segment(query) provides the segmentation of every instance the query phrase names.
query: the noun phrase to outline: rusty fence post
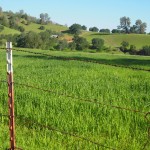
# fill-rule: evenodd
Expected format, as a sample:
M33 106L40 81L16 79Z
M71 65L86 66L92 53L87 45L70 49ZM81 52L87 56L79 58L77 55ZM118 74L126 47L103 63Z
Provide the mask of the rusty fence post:
M10 149L8 150L15 150L15 123L14 108L14 92L13 83L14 85L13 80L13 68L12 53L12 42L6 42L6 51L7 67L7 74L8 90L8 99L9 115L9 124L10 140Z

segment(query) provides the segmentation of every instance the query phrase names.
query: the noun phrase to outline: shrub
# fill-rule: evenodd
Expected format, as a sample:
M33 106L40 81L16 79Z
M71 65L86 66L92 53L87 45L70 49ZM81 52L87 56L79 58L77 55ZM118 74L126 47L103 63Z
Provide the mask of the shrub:
M76 48L76 43L74 42L70 42L69 45L68 45L71 50L75 50Z
M103 48L104 44L104 40L99 38L93 38L92 41L92 48L94 49L101 50Z
M123 41L121 44L120 50L123 52L127 52L128 50L127 49L129 45L130 44L126 41Z
M4 30L4 26L0 25L0 32Z
M58 45L56 47L57 50L63 50L69 47L68 46L67 40L60 40L58 43Z
M76 44L76 49L79 50L83 50L89 47L89 43L88 42L85 38L77 36L74 36L74 39L73 39Z
M20 32L24 32L26 30L21 26L19 26L18 29Z
M150 56L150 46L146 45L147 46L143 46L142 50L139 51L139 54L142 55Z
M45 27L44 26L40 26L39 30L40 29L41 30L45 30Z

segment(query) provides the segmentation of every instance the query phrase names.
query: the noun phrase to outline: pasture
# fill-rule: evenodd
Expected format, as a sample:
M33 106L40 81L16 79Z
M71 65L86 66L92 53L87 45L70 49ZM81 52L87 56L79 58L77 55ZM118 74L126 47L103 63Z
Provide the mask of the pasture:
M127 41L131 46L131 44L136 46L137 49L139 49L146 45L149 45L150 44L149 40L150 42L150 35L140 34L112 34L104 35L99 33L87 32L83 32L82 36L86 38L89 42L90 41L94 38L102 38L105 42L105 46L114 48L115 47L120 47L122 42L123 41Z
M16 141L17 147L28 150L45 150L49 149L60 150L70 150L74 149L91 150L105 150L109 149L124 150L148 150L150 147L150 143L148 143L147 131L150 125L148 121L145 117L146 113L150 111L150 105L149 101L150 97L150 72L146 70L150 70L150 57L149 57L103 54L96 54L77 52L55 52L40 50L31 50L23 49L30 52L43 53L48 55L43 55L18 51L13 51L14 72L15 102L16 128ZM5 116L1 116L0 123L0 146L3 150L9 147L8 118ZM4 82L0 82L0 114L8 114L7 95L7 84ZM4 50L0 50L0 80L6 80L6 55ZM133 68L138 68L144 70L134 70ZM113 66L115 64L122 67ZM73 59L67 59L62 58L75 58ZM90 63L86 61L90 59ZM102 63L94 63L98 61ZM126 68L126 66L131 67L131 68Z

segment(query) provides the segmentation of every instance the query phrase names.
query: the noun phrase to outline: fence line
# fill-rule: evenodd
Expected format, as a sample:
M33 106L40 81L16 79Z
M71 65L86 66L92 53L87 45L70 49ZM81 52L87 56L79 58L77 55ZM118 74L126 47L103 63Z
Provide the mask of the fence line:
M58 94L60 96L64 96L70 98L79 100L85 102L87 102L95 104L99 104L103 106L110 107L118 109L120 109L128 111L138 113L145 114L148 112L143 112L139 110L129 109L131 108L126 108L118 106L115 106L99 102L98 99L92 99L94 100L90 99L86 99L74 97L70 95L68 95L61 93L59 94L55 91L46 89L40 88L36 86L24 84L14 82L14 84L19 85L30 88L38 90L45 92L48 92Z
M93 99L87 99L79 98L69 95L67 95L63 93L58 94L57 92L52 90L40 88L36 86L30 85L19 83L14 82L14 84L22 86L29 88L35 89L38 90L45 92L57 94L57 95L66 97L79 100L83 102L93 103L94 104L98 104L102 106L103 107L110 107L116 109L125 110L123 111L128 111L136 113L140 113L141 114L146 115L147 112L142 112L142 111L129 108L127 108L119 106L111 105L99 102L99 101L100 100L96 99L91 100ZM2 82L6 82L8 81L3 81L2 79Z
M115 148L109 147L99 143L90 139L86 137L81 136L76 134L67 132L63 130L60 130L50 126L41 124L30 119L20 115L15 115L15 118L21 120L19 121L23 121L24 119L25 123L22 125L28 125L32 124L36 125L36 126L41 128L42 129L48 129L48 130L60 133L64 135L73 136L71 137L77 138L81 140L86 141L98 146L98 147L102 147L107 148L113 150L118 150ZM0 113L0 116L9 117L11 116L9 115L4 115Z
M16 115L15 117L21 121L25 120L24 121L26 122L22 125L29 125L33 124L42 129L48 129L48 130L61 133L61 134L71 136L75 138L79 138L81 140L86 141L98 146L99 147L107 148L112 150L116 150L119 148L114 148L106 146L90 139L86 137L81 136L76 134L67 132L63 130L60 130L50 126L41 124L32 120L21 115ZM148 140L145 142L143 147L142 150L146 150L145 149L149 143L150 141L149 142L150 138L150 127L148 127ZM148 122L149 124L150 122L150 120L147 118L146 118L148 114L149 116L150 112L148 112L147 114L146 112L145 118ZM1 113L0 112L0 116L9 117L11 116L9 115L4 115ZM20 148L14 148L16 149L23 150Z
M129 109L131 108L125 108L123 107L110 105L98 102L97 101L99 100L95 99L94 100L96 101L84 99L83 98L79 98L64 94L63 93L59 94L55 91L46 89L40 88L36 86L23 84L22 83L18 83L14 82L14 84L22 86L29 88L35 89L38 90L45 92L48 92L58 94L60 96L64 96L70 98L76 99L84 102L90 102L88 103L99 104L103 106L101 107L111 107L111 108L123 110L132 112L137 113L143 114L145 119L147 120L148 124L150 124L150 122L148 118L148 115L150 115L150 112L143 112L139 110ZM87 140L86 138L77 136L73 134L68 133L60 131L56 129L54 129L54 130L63 134L63 132L65 133L66 134L79 138L83 140ZM142 150L144 150L147 146L149 144L150 136L150 126L148 129L148 139L144 145ZM39 125L49 129L51 128L48 126ZM5 82L6 82L8 81L2 80L0 81ZM94 144L93 141L88 141L90 142ZM3 116L7 116L9 115L5 115ZM50 129L53 130L53 128ZM109 147L104 147L107 148Z
M86 99L74 97L70 95L67 95L63 93L58 93L55 91L47 89L44 89L36 86L19 83L13 82L15 84L21 86L38 90L45 92L55 93L56 94L60 96L64 96L70 98L79 100L84 102L88 102L90 103L102 105L102 107L110 107L116 109L128 111L136 113L143 114L145 119L146 119L149 125L150 125L150 119L149 121L148 115L150 115L150 112L142 112L142 111L129 108L126 108L118 106L111 105L99 102L98 101L97 99ZM87 138L88 137L83 137L75 134L73 133L68 133L68 132L57 129L50 126L43 125L28 118L23 117L25 116L19 116L19 115L15 117L23 122L24 119L25 123L24 125L31 124L35 124L39 127L43 129L45 129L44 128L52 131L62 133L60 134L71 136L75 138L79 138L81 140L86 141L98 146L99 147L107 148L109 149L116 150L116 148L114 148L108 147L97 142ZM97 60L91 61L93 60L84 60L81 58L68 58L61 56L55 56L47 54L41 53L31 52L23 50L14 49L12 50L18 51L30 53L35 54L42 55L58 59L65 60L75 60L79 61L95 63L112 66L116 67L129 68L127 69L140 70L147 71L149 72L150 70L143 69L131 67L120 65L107 64L100 62L95 61ZM150 126L149 126L147 130L148 135L148 139L144 145L142 150L146 149L146 148L150 141ZM9 115L0 114L0 116L9 117L13 117ZM0 80L0 82L6 83L8 82L4 80ZM19 148L15 147L15 149L21 150L23 149Z
M15 51L29 53L39 55L41 55L53 58L60 60L69 61L74 61L72 60L78 61L90 63L94 63L104 65L115 67L120 68L125 68L134 70L143 71L150 72L150 69L146 69L134 67L131 67L123 65L112 64L101 62L98 60L97 60L90 58L86 58L86 60L80 57L76 58L78 57L70 57L60 56L56 56L48 54L38 52L34 52L25 50L17 49L12 49Z

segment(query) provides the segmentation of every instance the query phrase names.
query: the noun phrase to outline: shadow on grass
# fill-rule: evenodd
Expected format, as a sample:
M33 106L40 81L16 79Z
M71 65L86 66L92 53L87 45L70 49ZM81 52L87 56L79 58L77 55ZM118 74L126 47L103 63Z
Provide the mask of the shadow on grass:
M105 33L94 33L92 34L90 35L111 35L113 34Z
M109 59L95 58L91 58L79 56L73 56L69 57L68 55L68 57L64 56L53 56L49 55L49 56L34 55L30 54L32 55L14 55L14 57L23 57L35 59L34 58L40 59L51 60L49 59L54 60L58 60L69 61L73 60L85 62L91 63L95 63L107 65L118 67L131 68L131 69L140 70L150 71L150 60L142 60L129 58L125 58Z

